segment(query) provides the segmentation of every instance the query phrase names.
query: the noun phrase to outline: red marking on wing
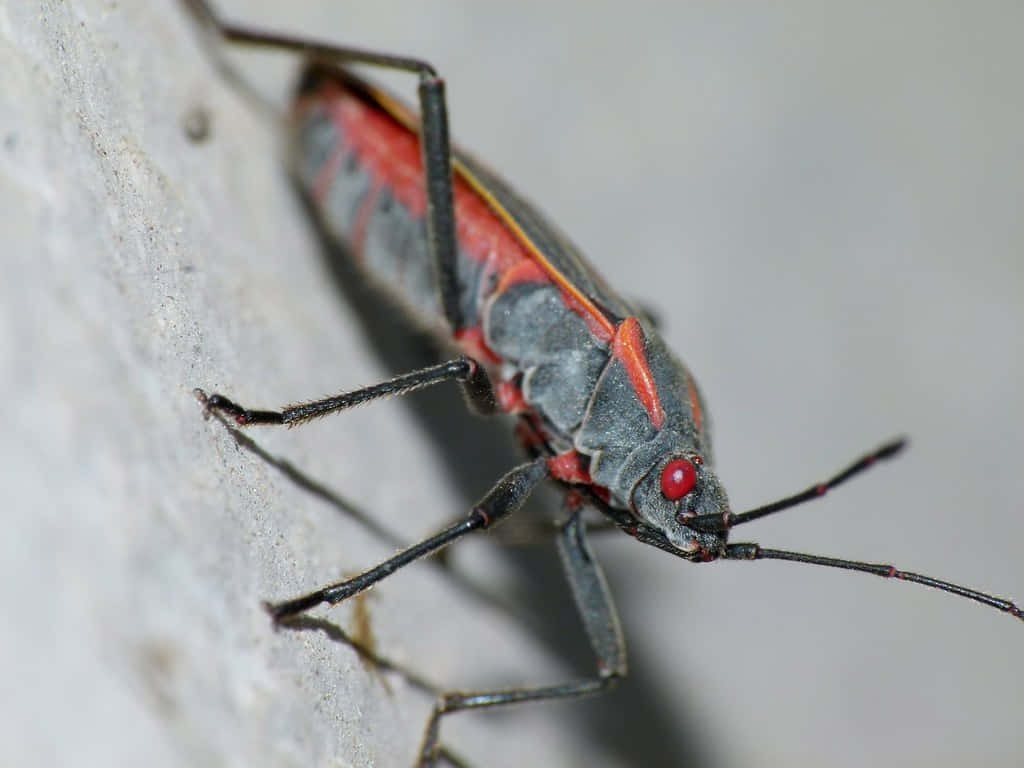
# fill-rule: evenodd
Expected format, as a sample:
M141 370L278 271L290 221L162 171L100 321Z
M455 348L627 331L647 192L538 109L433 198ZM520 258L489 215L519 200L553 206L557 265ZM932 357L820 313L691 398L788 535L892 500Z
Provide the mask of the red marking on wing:
M548 275L532 260L523 260L510 269L504 272L495 292L499 295L512 286L527 283L546 283L550 282Z
M477 360L495 364L503 361L487 344L481 327L470 327L457 330L454 335L457 343L469 356Z
M334 120L340 125L346 147L357 155L360 164L375 182L385 184L390 188L396 200L411 212L414 217L423 217L426 209L426 199L418 141L414 135L403 129L385 114L369 107L363 102L332 84L327 90L329 109Z
M565 276L529 238L512 216L486 187L467 169L456 162L456 167L461 177L465 179L481 198L486 201L491 210L497 212L504 225L510 229L527 249L529 258L536 262L539 266L559 288L564 302L570 309L583 318L594 336L606 344L610 341L614 332L614 327L610 319L575 285Z
M375 184L389 187L396 200L416 217L425 216L426 204L419 140L414 132L415 118L409 110L386 95L369 88L369 95L361 96L347 90L337 81L325 80L314 94L305 95L294 108L297 114L323 104L340 126L348 150L355 152L361 165ZM531 261L546 275L546 282L556 283L566 305L584 320L594 337L606 344L611 343L615 330L612 322L538 250L496 198L467 169L456 162L453 188L456 219L456 235L461 250L472 259L486 264L484 285L488 274L504 275L521 261ZM333 154L317 180L317 200L329 189L328 168L337 173Z
M689 399L693 416L695 426L698 432L703 432L703 416L699 397L693 377L687 371L686 376Z
M654 378L647 361L644 349L645 341L641 326L636 317L628 317L618 326L612 345L612 355L623 364L637 397L647 413L655 429L661 429L665 418Z
M532 283L536 284L552 282L549 272L540 264L533 260L524 260L504 273L496 289L496 293L500 294L511 286L526 283ZM613 336L610 330L611 326L598 320L580 301L576 293L569 293L557 286L559 290L559 295L566 306L584 321L592 335L601 342L607 344L611 342Z
M582 457L574 449L564 453L553 456L547 459L548 468L552 476L556 479L566 483L591 485L593 481L583 464Z
M520 262L529 259L529 254L519 241L504 225L485 203L460 177L456 174L454 188L457 239L460 246L472 259L487 263L489 272L503 274Z
M426 199L422 161L418 137L384 110L369 103L335 83L327 82L321 88L321 98L340 127L346 149L355 153L362 168L375 183L388 187L397 202L408 210L414 218L426 216ZM457 240L461 249L473 260L487 263L490 271L501 273L530 256L519 240L462 177L456 173L453 186ZM304 100L297 109L309 108L315 101Z
M576 314L581 317L594 337L605 344L610 344L614 336L614 328L603 315L597 315L580 301L580 295L578 291L568 292L562 289L561 296L564 303Z

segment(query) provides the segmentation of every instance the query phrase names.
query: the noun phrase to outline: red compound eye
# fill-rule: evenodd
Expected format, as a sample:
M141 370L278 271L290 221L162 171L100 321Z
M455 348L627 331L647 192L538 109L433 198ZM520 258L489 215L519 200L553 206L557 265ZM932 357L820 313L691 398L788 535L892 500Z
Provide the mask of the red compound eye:
M693 464L685 459L676 459L666 464L661 477L661 489L664 496L669 500L674 501L682 498L693 489L697 481L697 472Z

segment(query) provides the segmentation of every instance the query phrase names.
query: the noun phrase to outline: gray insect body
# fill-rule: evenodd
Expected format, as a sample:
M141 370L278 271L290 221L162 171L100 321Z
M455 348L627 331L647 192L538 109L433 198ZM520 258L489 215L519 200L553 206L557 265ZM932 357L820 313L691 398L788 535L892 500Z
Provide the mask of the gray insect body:
M324 44L221 23L205 0L184 0L198 20L225 40L298 52L312 57L295 109L295 165L298 176L328 227L345 242L369 276L393 292L412 314L463 349L464 356L361 389L272 411L248 409L222 395L195 390L207 413L214 411L242 425L293 425L373 400L452 380L459 382L473 407L484 413L498 408L519 417L520 436L533 459L511 470L459 521L356 576L266 607L277 623L287 621L322 603L335 604L362 592L400 568L513 514L539 484L550 476L577 490L631 537L689 560L782 560L862 572L927 586L973 600L1024 621L1024 611L1011 601L894 566L765 548L756 543L726 543L730 529L815 499L876 463L899 454L906 441L896 438L857 460L835 475L792 496L734 515L712 467L709 431L703 400L690 373L667 349L653 328L605 284L561 232L480 163L450 149L443 82L429 63L412 58ZM625 644L608 588L587 544L580 505L569 504L570 515L559 527L558 546L567 578L597 661L597 676L556 685L440 695L427 725L417 763L430 764L447 754L438 737L442 716L462 710L600 693L627 674ZM418 74L421 120L384 92L373 89L329 62L366 64Z
M680 520L698 514L728 514L727 498L711 468L711 449L703 402L687 369L670 353L653 328L607 286L568 239L530 205L484 167L464 154L456 153L455 212L459 235L454 270L458 318L454 337L466 352L486 364L493 380L516 395L502 404L521 416L546 454L575 454L584 464L579 477L558 479L591 487L612 506L661 531L679 552L698 560L720 555L726 542L723 533L700 534L680 524ZM368 86L346 75L340 88L337 79L308 78L297 115L296 168L329 229L349 247L371 279L388 289L419 320L449 337L437 275L429 248L426 215L415 195L403 186L405 178L423 173L415 163L418 151L409 116ZM683 499L667 499L662 491L661 476L667 464L680 457L695 463L698 482ZM625 328L636 332L630 354L615 354ZM384 144L391 155L383 160L374 150Z

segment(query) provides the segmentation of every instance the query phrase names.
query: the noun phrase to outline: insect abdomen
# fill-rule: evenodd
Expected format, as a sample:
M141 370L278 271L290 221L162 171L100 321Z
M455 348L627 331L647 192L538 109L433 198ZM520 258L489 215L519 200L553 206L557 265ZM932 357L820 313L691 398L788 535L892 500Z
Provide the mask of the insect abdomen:
M336 79L321 78L301 97L295 109L297 129L297 171L329 229L345 243L370 276L390 290L419 319L440 329L444 328L437 282L426 241L426 203L418 137L352 84ZM465 332L480 326L482 305L506 270L526 257L524 250L481 200L460 178L454 184L458 244L457 273L460 318L459 329Z
M392 292L416 317L446 332L435 274L426 239L426 203L417 135L376 102L377 95L361 91L358 82L322 77L306 88L295 109L297 138L296 159L298 174L331 231L347 244L354 257L373 278ZM542 414L554 437L567 439L581 422L590 395L608 357L607 344L594 336L593 329L565 300L563 293L483 198L457 172L454 185L458 249L456 271L460 316L454 339L470 354L493 366L506 380L504 407L517 411L516 397L509 396L510 387L523 397L522 403Z
M451 334L464 351L489 367L502 409L539 417L532 422L552 452L579 450L594 457L604 450L604 470L624 461L630 448L649 441L651 429L659 430L684 391L661 391L645 357L645 333L622 301L610 293L577 252L525 203L470 160L458 155L453 181L457 245L455 269L458 316L449 325L443 315L435 270L426 240L426 200L415 116L389 97L343 73L324 74L315 69L295 108L298 173L329 229L340 238L371 277L391 291L417 317L445 335ZM613 358L629 372L612 403L593 408L598 384ZM615 424L596 443L585 422L595 419ZM640 418L625 418L636 409ZM694 415L699 412L693 391Z

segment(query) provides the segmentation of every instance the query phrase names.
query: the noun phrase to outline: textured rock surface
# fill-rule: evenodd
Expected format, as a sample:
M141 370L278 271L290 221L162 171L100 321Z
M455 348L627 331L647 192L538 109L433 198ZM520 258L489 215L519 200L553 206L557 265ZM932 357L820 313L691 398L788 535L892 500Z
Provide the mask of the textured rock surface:
M497 9L441 2L399 13L391 4L305 2L285 21L278 3L223 2L233 17L428 56L449 79L456 135L544 205L618 285L662 311L667 337L701 378L715 420L718 467L738 508L799 489L894 431L912 435L911 453L822 502L744 535L775 546L884 561L1024 599L1022 390L1024 109L1019 83L1021 11L976 10L971 18L921 2L874 14L855 4L788 3L786 13L696 4L667 13L658 2L619 10L532 2ZM0 367L6 411L0 446L5 507L0 578L7 617L0 632L0 677L5 680L0 763L14 765L403 765L413 752L431 700L399 675L377 671L321 632L273 632L259 604L353 572L386 556L393 548L372 530L307 491L199 414L192 387L220 388L268 405L373 381L386 375L286 181L271 126L218 79L176 3L10 2L0 7L0 224L6 273L0 284ZM622 612L636 675L608 701L451 719L448 740L483 765L679 764L692 736L700 754L732 765L1014 764L1024 747L1019 728L1021 627L989 610L908 586L775 564L689 566L620 538L597 544ZM413 408L389 402L295 432L251 432L259 448L289 461L407 540L431 531L486 488L494 467L460 474L450 464L479 450L459 425L439 443L422 427L454 397ZM386 581L364 601L323 614L351 633L371 633L380 652L450 687L554 680L586 669L536 638L580 639L573 619L533 632L437 569L422 565ZM562 584L538 585L532 552L495 553L488 542L465 543L454 563L537 612ZM239 64L270 98L284 102L292 65L284 58L244 57ZM192 144L182 122L195 107L211 114L211 137Z

